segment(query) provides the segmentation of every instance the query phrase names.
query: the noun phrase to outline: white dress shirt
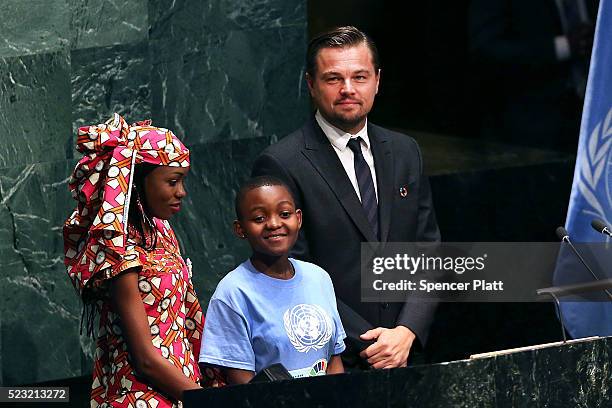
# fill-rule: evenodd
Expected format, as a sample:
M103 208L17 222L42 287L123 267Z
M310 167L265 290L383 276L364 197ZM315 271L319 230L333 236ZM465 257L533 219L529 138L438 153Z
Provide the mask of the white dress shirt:
M365 125L360 131L353 135L342 130L332 125L317 111L315 115L315 119L332 145L342 164L349 179L350 180L357 195L361 201L360 193L354 167L354 155L351 149L348 147L348 143L351 138L361 137L360 145L364 158L370 169L374 185L375 193L378 201L376 174L374 166L374 160L369 139L367 132L367 118Z

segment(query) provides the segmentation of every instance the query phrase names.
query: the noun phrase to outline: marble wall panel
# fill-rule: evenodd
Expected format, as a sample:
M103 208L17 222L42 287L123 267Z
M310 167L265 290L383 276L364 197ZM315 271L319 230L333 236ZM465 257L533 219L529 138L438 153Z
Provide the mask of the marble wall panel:
M71 148L69 139L71 118L70 111L70 75L69 56L66 51L14 57L0 57L0 168L46 161L65 159L67 150Z
M199 144L190 147L192 160L192 164L186 184L188 195L184 200L185 204L171 223L183 248L183 255L190 258L193 263L194 280L202 306L206 308L211 295L220 279L249 256L250 252L247 244L233 235L232 223L235 218L234 207L234 197L242 182L250 176L251 166L257 154L269 144L269 138L254 138L252 139Z
M148 9L147 0L66 0L70 3L71 15L71 23L70 21L72 48L76 49L108 46L115 44L122 44L141 41L148 38Z
M2 334L3 327L5 326L5 321L4 317L7 312L9 313L14 306L6 303L7 296L11 289L5 283L3 277L5 273L9 268L22 267L23 264L19 256L13 247L14 243L14 238L11 215L5 205L0 205L0 385L3 385L4 372L11 376L11 370L10 366L4 367L4 351L4 340Z
M298 25L303 26L307 21L306 2L302 1L268 0L218 0L213 2L206 16L206 21L212 25L213 22L221 22L225 23L225 27L229 27L233 30L238 29L258 29Z
M495 365L492 360L484 360L453 362L444 364L413 366L407 370L395 370L389 376L389 380L387 384L388 406L395 407L439 407L443 406L463 408L495 406Z
M303 54L306 38L305 26L295 26L275 29L232 31L225 33L217 33L204 37L195 49L182 53L173 48L174 44L166 41L151 41L154 69L152 76L152 101L153 119L182 134L188 144L227 139L237 139L263 136L270 137L281 137L300 126L308 115L308 100L306 87L303 78Z
M297 0L209 0L204 2L199 0L149 0L149 6L150 38L167 40L182 44L187 47L197 44L199 40L205 38L203 34L218 33L240 30L248 30L274 28L298 25L305 26L307 21L306 1Z
M495 358L496 372L496 394L497 406L510 408L520 406L561 406L557 403L563 402L563 406L580 407L601 407L608 406L612 400L612 350L610 346L611 338L596 340L502 356Z
M0 56L11 56L26 55L54 51L67 48L78 49L105 46L142 41L148 38L148 0L115 1L111 0L5 0L0 3L0 16L7 17L0 20L0 32L2 40L0 44Z
M81 374L82 355L79 335L80 305L66 274L63 262L63 245L61 226L73 207L67 188L67 178L75 162L63 160L57 162L33 164L3 169L0 176L0 259L2 296L0 301L3 366L2 384L26 383L49 379L64 378Z
M399 408L418 407L429 408L448 407L461 408L486 407L608 407L612 399L610 383L610 352L611 338L602 338L578 344L558 346L475 360L465 360L441 364L412 366L404 369L376 370L365 372L350 372L338 375L296 379L291 381L249 384L236 387L187 392L184 401L186 406L222 406L277 407L390 407Z
M55 51L69 47L70 38L70 23L71 11L67 0L3 0L0 5L0 57L5 57L27 55Z
M202 393L197 391L185 393L184 403L186 407L213 406L285 408L326 407L366 407L371 408L412 407L421 405L390 405L391 393L389 389L392 385L389 376L389 370L373 370L366 372L351 372L340 375L318 376L288 380L239 385L232 388L230 393L226 387L209 389ZM411 393L417 392L412 388Z
M53 294L42 289L43 285L37 278L29 276L14 278L0 278L0 282L7 294L2 303L10 307L3 308L2 319L2 385L25 384L48 380L66 378L81 375L82 371L78 323L73 315L60 314L66 309L53 300Z
M142 42L133 44L94 48L73 51L71 72L73 143L76 139L76 132L79 126L102 123L110 118L113 112L123 115L129 123L150 118L151 114L150 93L150 78L151 66L149 57L148 42Z

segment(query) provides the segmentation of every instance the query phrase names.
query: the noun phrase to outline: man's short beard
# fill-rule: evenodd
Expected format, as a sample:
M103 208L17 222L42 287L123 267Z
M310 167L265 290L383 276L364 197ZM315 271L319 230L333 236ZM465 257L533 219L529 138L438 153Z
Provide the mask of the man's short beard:
M351 118L347 118L342 115L336 115L329 122L333 124L335 123L341 126L335 126L342 128L353 128L359 124L367 118L367 114L363 115L355 115Z

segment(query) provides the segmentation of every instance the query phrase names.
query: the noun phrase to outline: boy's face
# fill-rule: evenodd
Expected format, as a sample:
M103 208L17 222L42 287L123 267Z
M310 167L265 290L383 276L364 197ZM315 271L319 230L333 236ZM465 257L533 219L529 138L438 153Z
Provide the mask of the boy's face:
M241 219L234 222L234 230L239 237L247 239L254 253L277 257L286 256L296 241L302 220L301 210L296 209L291 194L283 186L263 186L251 190L246 193L240 205Z

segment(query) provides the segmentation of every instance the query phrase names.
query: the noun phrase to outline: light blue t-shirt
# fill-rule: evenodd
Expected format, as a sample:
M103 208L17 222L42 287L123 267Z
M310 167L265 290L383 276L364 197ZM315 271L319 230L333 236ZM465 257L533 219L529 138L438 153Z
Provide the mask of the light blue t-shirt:
M295 269L295 274L289 281L270 277L256 270L248 259L220 281L211 299L207 310L201 351L198 361L225 367L248 370L257 372L275 363L281 363L295 378L325 374L330 357L341 353L345 350L344 340L346 336L338 314L333 286L327 271L313 264L289 258Z

